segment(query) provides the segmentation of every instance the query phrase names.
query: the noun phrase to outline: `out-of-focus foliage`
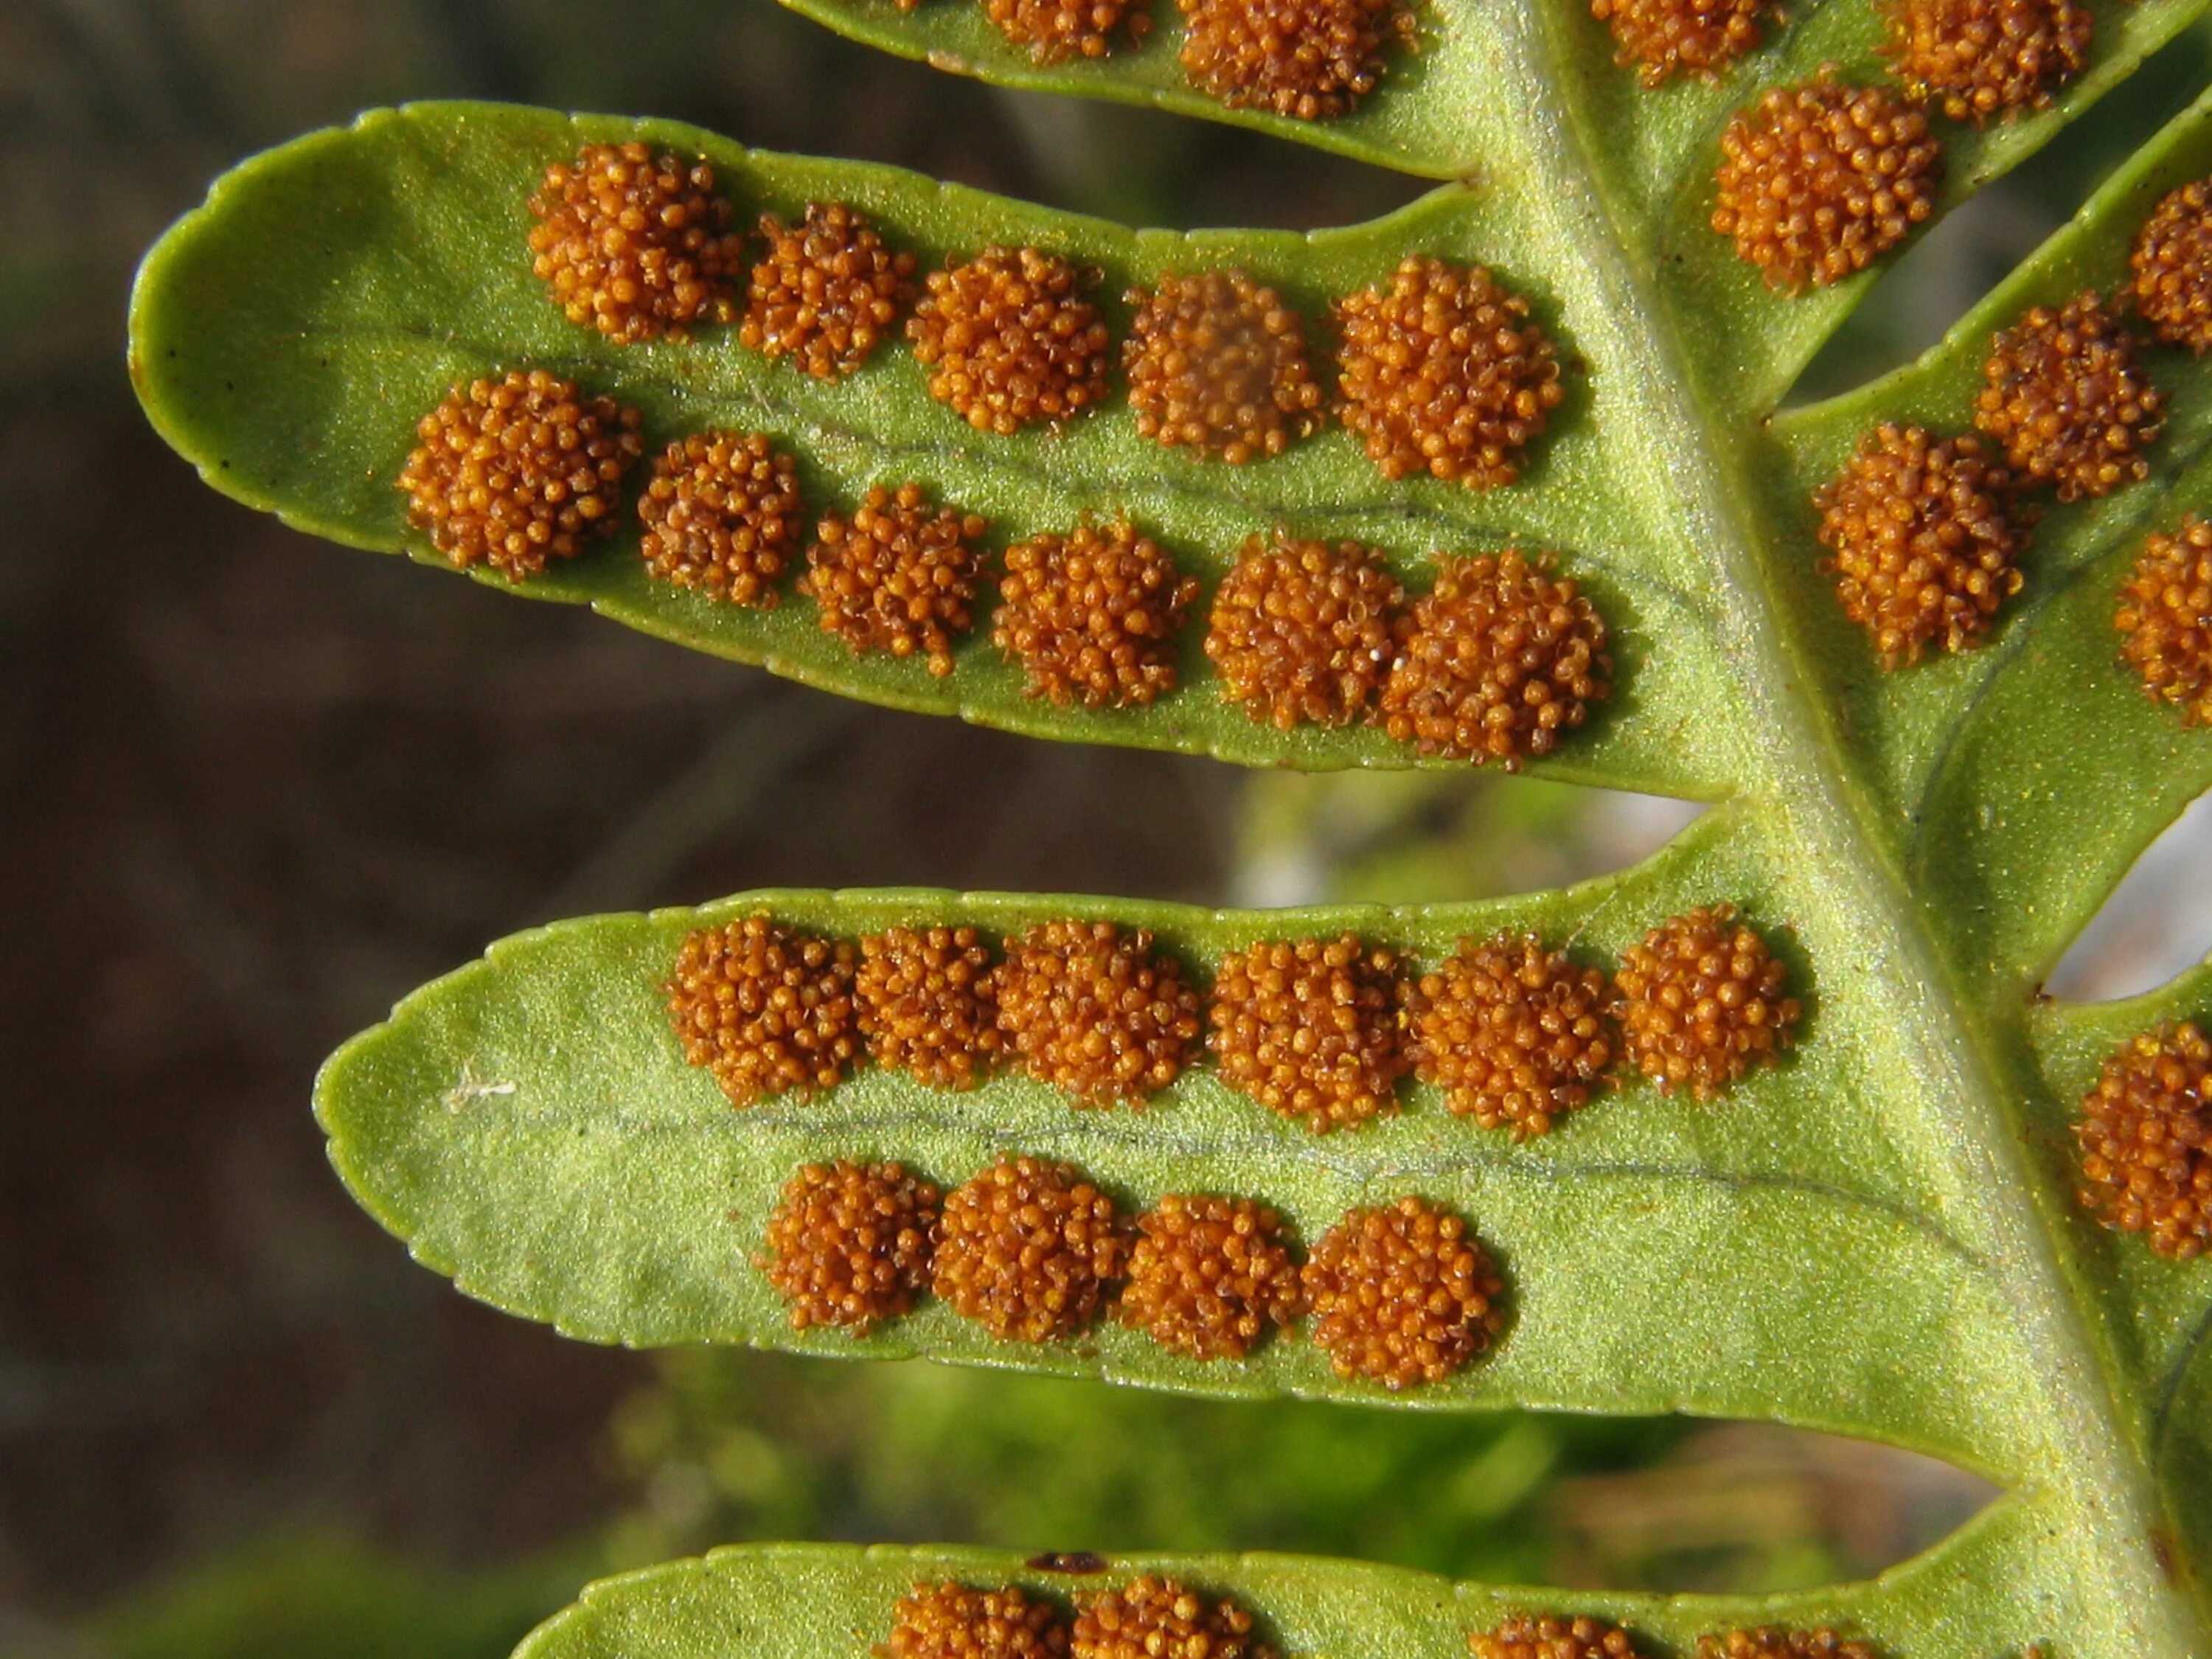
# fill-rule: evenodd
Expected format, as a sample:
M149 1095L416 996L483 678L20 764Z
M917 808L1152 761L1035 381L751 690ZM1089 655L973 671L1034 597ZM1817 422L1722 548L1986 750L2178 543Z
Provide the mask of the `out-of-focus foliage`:
M582 1552L473 1573L428 1569L398 1559L340 1534L277 1540L225 1558L128 1602L87 1633L88 1659L492 1659L507 1653L532 1625L564 1600L584 1559Z
M908 1540L948 1536L1010 1547L1208 1552L1258 1548L1359 1557L1446 1572L1525 1583L1556 1571L1554 1540L1543 1518L1547 1485L1555 1475L1636 1466L1681 1438L1676 1424L1504 1414L1462 1417L1284 1401L1229 1402L1164 1396L1080 1380L1018 1376L913 1363L865 1367L691 1350L668 1356L660 1388L632 1401L615 1424L622 1460L643 1475L643 1503L617 1529L614 1550L623 1565L640 1565L729 1539L794 1537Z
M616 1452L640 1494L610 1539L612 1563L634 1566L730 1540L799 1537L901 1541L946 1537L1008 1547L1205 1553L1256 1549L1352 1557L1492 1581L1746 1592L1793 1589L1880 1570L1942 1535L1978 1506L1991 1489L1942 1465L1863 1444L1773 1431L1697 1427L1679 1419L1622 1419L1524 1413L1432 1414L1279 1401L1241 1403L1173 1397L1103 1384L911 1363L859 1368L782 1355L693 1350L663 1356L659 1385L629 1401L615 1421Z

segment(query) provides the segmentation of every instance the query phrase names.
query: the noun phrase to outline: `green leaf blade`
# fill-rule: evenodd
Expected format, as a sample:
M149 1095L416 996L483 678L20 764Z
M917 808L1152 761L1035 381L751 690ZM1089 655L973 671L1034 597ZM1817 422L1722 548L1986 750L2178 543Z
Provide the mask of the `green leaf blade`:
M1460 1208L1507 1267L1514 1324L1494 1353L1405 1403L1762 1417L1901 1441L1999 1474L2021 1473L2033 1453L2008 1401L2017 1358L2001 1338L1960 1342L1959 1322L2000 1334L2004 1323L1990 1275L1926 1217L1928 1200L1826 1102L1869 1095L1842 1046L1741 1084L1727 1100L1702 1107L1633 1084L1521 1147L1445 1112L1435 1090L1412 1087L1400 1116L1323 1138L1274 1116L1198 1069L1137 1111L1079 1110L1046 1085L1004 1075L967 1094L935 1091L872 1067L810 1102L769 1101L735 1112L708 1075L684 1064L659 989L686 931L757 912L848 939L889 924L970 923L994 938L1049 915L1099 915L1152 929L1204 979L1212 958L1262 939L1327 936L1347 928L1439 958L1464 934L1528 927L1617 950L1665 911L1743 879L1711 831L1656 868L1541 902L1431 910L1221 913L1091 900L911 892L746 894L705 910L591 919L520 936L418 995L332 1058L316 1091L337 1169L378 1218L471 1293L588 1339L636 1345L719 1340L879 1358L915 1353L1194 1391L1378 1400L1381 1389L1338 1379L1310 1342L1287 1335L1241 1362L1188 1362L1110 1322L1066 1345L999 1343L934 1303L859 1341L831 1330L794 1334L753 1259L782 1183L799 1164L831 1157L900 1160L947 1188L1009 1153L1066 1159L1099 1180L1132 1216L1168 1192L1224 1192L1267 1201L1310 1244L1347 1209L1414 1192ZM1758 1276L1726 1273L1722 1263L1757 1261Z
M1253 1612L1261 1634L1287 1659L1460 1659L1470 1635L1517 1613L1589 1614L1630 1627L1644 1653L1691 1654L1699 1636L1758 1624L1834 1625L1887 1652L1942 1659L1981 1659L2042 1642L2071 1612L2066 1595L2045 1594L2053 1546L2037 1505L2012 1499L1993 1507L1934 1550L1875 1580L1814 1592L1760 1597L1611 1594L1462 1583L1402 1569L1273 1555L1115 1557L1094 1574L1052 1573L1009 1552L940 1547L742 1545L600 1582L523 1643L515 1659L698 1659L738 1650L766 1659L866 1659L889 1634L895 1601L917 1584L951 1580L986 1587L1011 1583L1063 1605L1147 1571L1235 1598Z
M1555 775L1703 797L1723 791L1733 757L1713 739L1710 699L1722 672L1703 646L1695 568L1651 532L1619 448L1587 420L1561 421L1522 483L1483 495L1428 479L1386 487L1347 432L1334 429L1243 469L1196 459L1138 437L1119 403L1060 432L981 436L927 397L919 366L893 344L850 380L828 386L744 349L726 329L684 342L617 347L566 322L528 270L526 201L545 166L588 143L638 137L708 157L741 210L796 216L808 199L852 202L929 263L996 240L1028 241L1107 273L1100 300L1121 320L1120 289L1168 270L1238 264L1319 319L1329 297L1382 279L1408 248L1534 247L1510 274L1546 307L1544 269L1570 257L1512 204L1448 189L1374 225L1330 234L1133 232L872 167L752 153L691 128L488 106L446 105L377 113L247 162L148 258L134 303L134 374L155 423L217 488L315 535L444 566L407 526L396 479L420 418L455 384L517 366L546 367L642 410L649 454L673 438L714 426L765 431L798 458L811 514L856 502L868 484L913 480L992 521L991 544L1126 513L1212 588L1246 538L1273 530L1375 544L1410 587L1425 587L1431 554L1521 546L1555 551L1607 614L1618 668L1615 697L1540 767ZM649 579L628 519L610 543L513 591L590 606L631 627L851 696L1041 735L1197 752L1249 765L1406 766L1414 756L1374 729L1274 731L1223 700L1201 650L1205 598L1181 640L1178 691L1145 709L1067 710L1024 695L1020 673L988 641L989 587L948 679L932 679L921 662L856 656L793 594L773 611L731 607ZM1662 633L1677 643L1653 656L1643 641Z
M2168 398L2165 429L2148 453L2149 477L2097 502L2045 502L2022 565L2027 583L1984 647L1885 676L1874 670L1861 635L1844 620L1819 567L1812 493L1838 470L1860 435L1882 420L1916 420L1942 434L1969 431L1991 337L2038 303L2056 306L2089 288L2116 296L2130 281L2128 254L2136 231L2165 192L2212 169L2212 96L2200 100L2127 162L2083 209L1917 362L1855 393L1786 414L1777 423L1788 459L1768 487L1771 514L1808 552L1796 584L1833 678L1842 715L1869 751L1896 811L1910 820L1904 848L1917 889L1944 910L1952 952L1964 971L2011 990L2037 986L2145 847L2212 781L2212 745L2148 698L2121 659L2113 621L2118 588L2148 534L2212 506L2212 362L2156 344L2142 349L2144 368Z

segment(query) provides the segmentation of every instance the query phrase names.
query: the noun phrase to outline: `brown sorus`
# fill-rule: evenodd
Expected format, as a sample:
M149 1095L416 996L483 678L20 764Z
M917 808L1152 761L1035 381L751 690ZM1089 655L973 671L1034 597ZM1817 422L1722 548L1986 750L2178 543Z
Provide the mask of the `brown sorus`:
M1071 1659L1273 1659L1271 1650L1254 1636L1252 1614L1231 1598L1209 1596L1190 1589L1175 1579L1144 1575L1120 1588L1079 1597L1071 1640Z
M2016 561L2027 544L2027 532L2014 501L2011 477L1974 437L1940 438L1923 427L1885 422L1863 437L1841 473L1818 491L1814 503L1822 514L1817 538L1832 550L1837 593L1846 616L1867 630L1885 671L1917 662L1930 644L1956 653L1978 642L2000 606L2022 586Z
M685 937L665 988L671 1020L690 1064L709 1068L735 1106L788 1091L805 1096L836 1085L859 1049L853 989L854 953L851 945L783 928L764 914L696 931Z
M1091 279L1062 258L1032 248L990 246L965 263L928 273L926 292L906 325L917 360L927 368L929 392L978 429L1008 435L1038 420L1058 423L1091 407L1106 395L1110 335L1095 305L1083 296Z
M800 544L804 531L802 501L793 458L775 450L764 434L712 430L678 440L657 459L638 507L645 527L640 550L653 576L735 605L773 608L780 599L775 588Z
M1723 903L1692 909L1649 930L1643 942L1626 951L1613 977L1617 997L1612 1011L1622 1027L1626 1053L1631 1062L1664 1093L1686 1086L1698 1101L1710 1100L1756 1066L1773 1064L1789 1045L1802 1011L1798 1001L1783 994L1788 972L1756 931L1736 923L1735 906Z
M2097 1081L2083 1097L2083 1119L2075 1128L2083 1152L2080 1203L2114 1230L2146 1233L2154 1251L2178 1261L2198 1257L2212 1249L2212 1106L2207 1103L2208 1085L2212 1084L2212 1046L2194 1023L2165 1023L2138 1036L2105 1061Z
M1507 772L1517 771L1524 759L1549 753L1561 733L1583 725L1589 704L1609 695L1612 665L1603 619L1574 580L1552 575L1547 555L1531 560L1516 549L1497 555L1437 559L1435 586L1398 621L1394 663L1381 691L1377 719L1394 740L1414 742L1421 754L1501 763Z
M1412 1066L1404 1039L1396 955L1390 949L1364 946L1356 935L1346 933L1334 939L1263 942L1224 957L1218 966L1208 1010L1211 1046L1224 1082L1281 1115L1303 1123L1317 1134L1395 1112L1397 1082Z
M1381 82L1391 48L1413 46L1416 31L1413 9L1401 0L1177 0L1188 26L1179 58L1190 82L1231 108L1255 108L1299 119L1324 119L1346 113Z
M1844 1639L1832 1629L1823 1627L1810 1631L1776 1627L1759 1627L1701 1636L1698 1641L1695 1659L1879 1659L1875 1649L1864 1643Z
M1256 535L1248 539L1215 597L1203 647L1220 676L1223 696L1243 706L1250 719L1287 731L1303 721L1338 727L1359 717L1391 665L1393 619L1404 594L1398 582L1377 564L1375 550L1348 541L1335 544L1292 538L1278 528L1271 551Z
M2136 307L2162 342L2185 346L2200 356L2212 347L2212 179L2185 183L2162 198L2134 241L2130 255Z
M1120 1279L1125 1244L1112 1201L1070 1165L1026 1158L1006 1158L950 1193L945 1200L932 1272L935 1294L1001 1340L1042 1342L1075 1334L1092 1323L1107 1286Z
M741 343L773 358L789 356L812 377L827 380L854 373L890 331L915 295L916 261L911 252L890 249L866 216L842 203L808 203L800 225L788 228L771 214L758 222L767 253L752 267L748 301L738 333Z
M1080 1106L1136 1104L1171 1083L1190 1060L1200 1031L1198 1000L1173 955L1156 949L1150 930L1124 931L1106 921L1054 921L1033 926L1009 944L998 981L999 1023L1014 1055L1030 1076L1061 1089Z
M872 487L850 519L832 514L821 520L799 587L818 605L822 628L844 640L858 654L879 649L901 659L922 654L932 676L942 678L953 672L952 643L969 629L983 561L976 544L988 527L985 520L952 507L935 507L920 484L907 482L896 489Z
M1549 1133L1560 1118L1586 1104L1595 1089L1601 1086L1620 1049L1609 1016L1605 975L1596 969L1577 967L1564 951L1547 950L1538 935L1501 933L1486 940L1462 939L1455 953L1417 981L1410 996L1412 1038L1418 1078L1443 1090L1449 1110L1474 1118L1484 1128L1506 1127L1516 1142Z
M1273 289L1257 284L1240 269L1187 276L1164 274L1153 291L1131 290L1125 297L1136 310L1122 352L1137 430L1168 447L1182 446L1234 465L1281 453L1293 439L1307 436L1321 423L1322 389L1308 362L1302 319Z
M1473 1659L1640 1659L1632 1639L1625 1630L1589 1616L1522 1615L1509 1617L1491 1631L1472 1634L1468 1643Z
M2172 534L2151 534L2122 588L2114 623L2123 635L2122 657L2140 676L2148 696L2179 707L2185 725L2212 722L2212 523L2190 514Z
M1352 1210L1322 1237L1301 1273L1316 1340L1328 1352L1338 1376L1366 1377L1395 1392L1419 1383L1440 1382L1489 1347L1503 1330L1503 1283L1486 1252L1458 1217L1409 1194L1387 1207Z
M1125 44L1134 48L1151 30L1149 0L982 0L986 15L1010 44L1027 48L1033 61L1044 65L1075 57L1095 59L1108 56L1115 49L1115 30L1121 30Z
M1994 336L1976 406L1975 425L2004 446L2006 463L2027 482L2055 483L2061 501L2098 496L2147 475L2148 465L2141 453L2159 433L2164 398L2136 363L2133 339L2095 291L2083 293L2058 309L2033 307L2014 328Z
M819 1325L838 1326L863 1335L878 1322L907 1313L929 1281L930 1239L936 1223L939 1194L933 1184L915 1179L896 1163L860 1164L841 1159L833 1164L802 1166L784 1187L781 1200L769 1219L759 1267L789 1305L789 1322L796 1331Z
M1509 484L1518 476L1524 447L1544 430L1549 413L1564 397L1553 344L1541 325L1528 318L1526 301L1498 284L1486 269L1409 254L1387 283L1339 299L1332 306L1340 332L1340 418L1363 441L1368 455L1387 478L1423 472L1480 490Z
M1769 90L1757 104L1735 114L1723 136L1712 228L1734 238L1738 256L1760 267L1768 285L1793 291L1835 283L1864 269L1933 212L1940 152L1923 114L1880 90L1838 84L1825 70L1812 82Z
M1146 1329L1161 1346L1198 1360L1244 1357L1267 1330L1296 1318L1301 1306L1298 1274L1275 1212L1245 1198L1169 1194L1139 1219L1116 1313L1123 1324Z
M1950 118L1982 125L1994 117L2008 118L2048 105L2051 92L2080 73L2086 65L2093 24L2091 14L2074 0L1884 0L1887 40L1881 49L1907 96L1916 102L1937 104Z
M915 930L895 927L860 940L861 959L855 979L859 1028L875 1064L907 1072L930 1087L964 1091L982 1079L1001 1049L991 953L972 926Z
M1197 579L1183 575L1159 544L1119 519L1100 529L1085 521L1066 535L1041 534L1009 546L1003 556L1000 605L993 615L993 642L1024 672L1026 693L1065 706L1078 700L1087 707L1146 705L1176 685L1175 638L1200 587Z
M896 1603L890 1638L874 1650L877 1659L1064 1659L1067 1647L1067 1628L1050 1602L1030 1600L1018 1586L984 1590L950 1582L917 1584Z
M574 557L591 537L610 534L618 520L621 480L641 452L638 413L605 397L582 398L574 384L541 369L459 386L417 425L418 446L410 453L396 483L409 497L409 523L429 534L435 549L459 568L486 562L514 583L541 573L550 560Z
M1647 88L1659 86L1678 71L1709 80L1735 58L1758 46L1769 0L1590 0L1591 15L1609 25L1618 48L1616 62L1638 65L1639 82Z
M687 162L670 153L653 154L642 142L586 145L574 162L551 165L528 208L538 222L528 233L535 272L568 318L623 343L647 340L665 333L682 339L695 323L730 321L735 314L732 291L744 263L743 236L729 228L732 210L716 192L714 170L704 160Z

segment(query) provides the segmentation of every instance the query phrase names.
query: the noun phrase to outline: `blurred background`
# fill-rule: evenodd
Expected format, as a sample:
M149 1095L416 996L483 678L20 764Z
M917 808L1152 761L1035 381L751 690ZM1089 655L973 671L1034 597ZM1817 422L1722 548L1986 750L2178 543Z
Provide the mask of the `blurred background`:
M683 118L760 144L864 157L1141 223L1316 226L1370 216L1416 192L1391 175L1174 118L1001 93L865 52L757 0L0 0L0 1653L58 1659L258 1656L492 1659L591 1576L744 1537L968 1540L1026 1547L1301 1548L1511 1580L1689 1589L1784 1587L1876 1570L1950 1529L1990 1493L1929 1462L1765 1427L1210 1404L919 1364L872 1367L728 1352L617 1353L565 1341L459 1297L356 1212L325 1166L307 1089L327 1049L495 936L566 914L693 901L750 885L909 884L1113 891L1210 902L1467 897L1572 879L1642 857L1688 819L1681 805L1504 778L1251 776L1200 760L1048 746L836 702L599 623L299 538L204 489L139 418L123 372L122 317L135 258L219 171L252 151L381 101L465 95ZM2172 46L2124 94L1915 251L1810 377L1826 390L1882 368L1932 338L2207 78L2212 36ZM2212 943L2212 824L2192 813L2159 845L2066 966L2074 994L2112 994L2154 983Z

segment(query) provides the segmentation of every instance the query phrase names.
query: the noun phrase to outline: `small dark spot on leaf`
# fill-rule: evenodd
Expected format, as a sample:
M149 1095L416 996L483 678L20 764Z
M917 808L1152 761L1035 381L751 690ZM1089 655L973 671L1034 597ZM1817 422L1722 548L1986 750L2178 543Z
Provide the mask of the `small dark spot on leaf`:
M1048 1552L1030 1558L1025 1565L1030 1571L1074 1575L1089 1575L1104 1572L1109 1565L1103 1558L1091 1551L1070 1552Z
M226 380L224 384L226 392L235 392L235 385L234 381Z
M2154 1557L2162 1574L2171 1583L2179 1582L2172 1540L2163 1528L2153 1528L2148 1538Z

